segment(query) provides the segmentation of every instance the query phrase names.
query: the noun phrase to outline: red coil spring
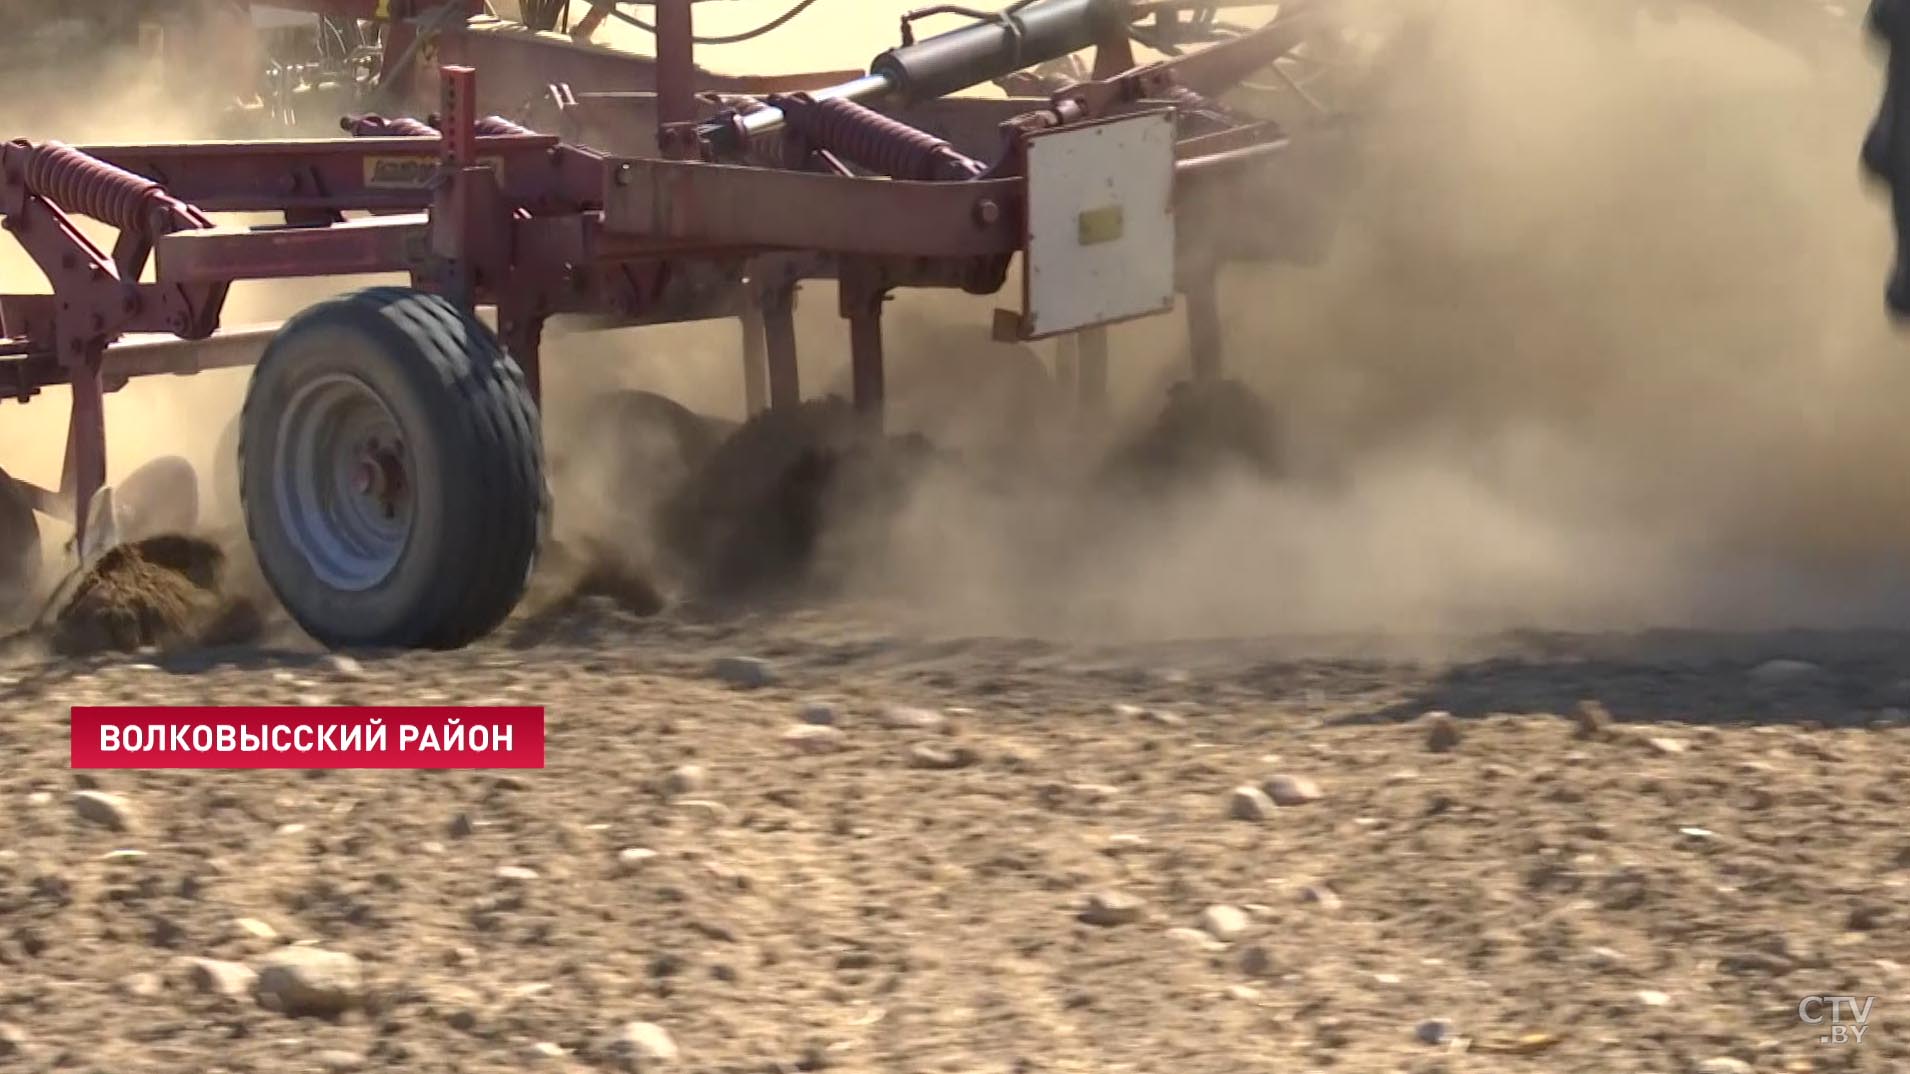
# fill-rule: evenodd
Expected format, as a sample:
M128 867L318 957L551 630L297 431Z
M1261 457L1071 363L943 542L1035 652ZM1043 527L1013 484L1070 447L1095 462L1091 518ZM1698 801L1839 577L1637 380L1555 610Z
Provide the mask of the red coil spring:
M817 101L799 95L777 100L790 128L816 148L836 153L854 163L897 179L914 180L972 179L986 170L984 165L960 153L950 143L849 100L834 98Z
M375 114L345 119L340 125L354 137L437 137L439 132L421 121L407 117L386 118Z
M75 212L140 236L149 233L151 211L157 206L183 206L158 183L98 159L62 143L50 142L35 147L26 157L25 182L26 189L68 211Z
M535 136L536 132L517 124L502 117L493 115L480 118L474 123L477 135L487 137Z

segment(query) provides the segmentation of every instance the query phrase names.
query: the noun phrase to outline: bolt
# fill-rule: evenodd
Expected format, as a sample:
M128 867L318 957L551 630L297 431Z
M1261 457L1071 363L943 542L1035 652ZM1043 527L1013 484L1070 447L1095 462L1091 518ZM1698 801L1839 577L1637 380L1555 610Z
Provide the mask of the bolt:
M974 205L974 218L976 223L981 226L991 226L999 221L1002 213L999 204L992 199L983 198Z
M619 165L615 174L614 181L617 186L628 186L632 181L633 168L629 163Z

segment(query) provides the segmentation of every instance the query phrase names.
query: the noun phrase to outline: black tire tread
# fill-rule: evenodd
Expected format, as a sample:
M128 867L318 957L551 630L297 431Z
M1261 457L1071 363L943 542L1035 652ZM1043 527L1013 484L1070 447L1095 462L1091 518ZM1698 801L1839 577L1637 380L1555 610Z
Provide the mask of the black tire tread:
M404 345L392 358L428 367L446 391L422 398L461 442L445 453L452 462L440 479L451 483L450 510L470 514L449 526L466 543L457 554L440 556L434 580L409 616L379 637L329 638L321 626L305 618L282 590L278 594L300 626L324 643L439 649L460 648L491 632L510 614L524 591L550 505L544 481L540 425L521 369L485 325L441 296L394 286L363 289L317 304L286 323L283 334L320 320L377 318L397 331ZM256 393L248 393L241 427L248 426ZM242 472L245 452L243 437L238 450Z

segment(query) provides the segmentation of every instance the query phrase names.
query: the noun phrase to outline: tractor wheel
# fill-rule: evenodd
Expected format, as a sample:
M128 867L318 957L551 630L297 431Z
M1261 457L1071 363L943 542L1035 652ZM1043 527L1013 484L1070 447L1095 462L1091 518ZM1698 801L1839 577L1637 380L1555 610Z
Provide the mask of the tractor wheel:
M442 297L384 286L322 302L289 321L270 344L252 376L241 417L239 455L242 511L259 567L290 617L326 645L449 649L486 635L508 615L524 591L549 511L538 417L522 372L486 326Z
M17 619L38 594L43 563L41 537L36 513L28 496L4 471L0 471L0 618Z

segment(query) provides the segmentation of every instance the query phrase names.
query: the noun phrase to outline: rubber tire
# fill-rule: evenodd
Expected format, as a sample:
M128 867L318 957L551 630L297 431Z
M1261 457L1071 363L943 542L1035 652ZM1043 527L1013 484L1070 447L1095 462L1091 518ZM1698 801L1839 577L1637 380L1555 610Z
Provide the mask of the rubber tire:
M43 563L43 552L37 515L28 496L4 471L0 469L0 618L15 619L39 593Z
M315 639L331 647L461 648L499 626L523 596L550 513L538 416L522 371L485 325L444 298L402 287L378 287L319 303L285 323L253 372L242 413L239 451L242 513L261 571L290 616ZM277 464L270 450L292 394L315 377L341 374L358 378L392 411L407 445L416 497L412 529L388 577L362 593L338 589L319 579L287 533L276 508Z
M210 502L211 512L208 519L220 526L236 524L242 520L242 493L238 459L241 422L236 414L227 424L214 449Z

